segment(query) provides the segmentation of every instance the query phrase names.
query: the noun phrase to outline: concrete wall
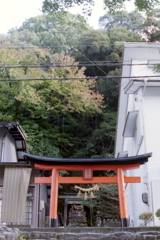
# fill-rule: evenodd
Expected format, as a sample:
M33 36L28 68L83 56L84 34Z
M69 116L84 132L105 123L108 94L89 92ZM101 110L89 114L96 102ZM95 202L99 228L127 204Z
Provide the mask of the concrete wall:
M151 152L153 153L152 159L150 158L148 163L136 170L125 171L127 176L141 176L141 183L126 184L126 188L128 211L131 225L138 226L143 222L137 218L143 211L152 211L155 215L155 212L160 206L158 201L157 201L160 190L160 176L159 172L160 164L159 158L160 152L160 138L159 134L160 130L160 88L157 84L155 87L149 87L148 81L160 81L160 77L151 77L147 78L147 76L152 76L160 74L153 72L153 67L148 66L148 61L155 60L160 62L160 54L159 52L160 44L135 43L126 43L124 46L124 50L123 63L132 64L129 66L123 65L121 84L120 85L119 105L117 123L117 130L115 152L115 158L121 152L127 151L129 156L139 155ZM139 111L137 118L135 131L133 137L124 137L123 132L127 115L129 111L135 111ZM136 84L141 81L144 84L138 88L135 92L131 91L134 89L132 83L127 95L126 86L132 79L136 79ZM148 193L148 205L142 202L142 193ZM158 218L154 217L154 221L149 224L151 225L160 225ZM141 78L136 78L136 76L141 76Z
M149 188L149 193L151 208L155 217L155 213L160 206L159 200L160 184L160 87L150 87L146 88L144 100L145 106L144 118L145 122L146 136L146 144L147 152L153 152L153 156L149 162L148 163ZM156 216L154 219L154 225L160 225L160 221Z
M120 83L119 96L119 105L118 109L117 128L116 141L115 152L115 157L117 157L118 153L122 151L123 147L123 139L124 141L122 134L123 132L125 119L127 114L127 110L130 108L130 104L128 99L129 95L124 93L124 89L131 79L127 77L130 76L136 76L153 75L156 73L153 73L152 69L142 65L138 67L138 66L129 65L133 63L133 60L137 61L142 63L142 62L146 63L146 60L156 60L156 59L160 60L160 54L159 52L160 44L138 43L125 43L124 45L123 62L125 64L129 64L123 66L122 73L122 78Z

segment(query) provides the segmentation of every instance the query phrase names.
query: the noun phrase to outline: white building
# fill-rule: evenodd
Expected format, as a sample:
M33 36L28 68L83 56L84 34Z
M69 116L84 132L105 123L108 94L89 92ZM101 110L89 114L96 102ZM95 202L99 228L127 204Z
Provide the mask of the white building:
M149 211L153 212L154 216L154 220L149 224L152 225L160 226L160 220L155 216L155 212L160 208L160 72L154 72L154 68L155 64L160 64L160 44L156 43L151 44L149 43L125 43L124 46L123 61L122 78L120 84L119 105L118 109L117 126L115 157L134 156L152 152L152 156L146 164L135 170L126 171L126 176L141 176L141 183L130 183L126 185L126 191L128 210L128 215L130 222L130 226L140 226L143 222L139 220L139 216L142 212Z

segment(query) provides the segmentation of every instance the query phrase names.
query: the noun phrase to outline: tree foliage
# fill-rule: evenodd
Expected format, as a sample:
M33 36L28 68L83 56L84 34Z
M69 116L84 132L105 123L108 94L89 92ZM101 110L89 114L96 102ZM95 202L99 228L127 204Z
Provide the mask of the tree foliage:
M72 156L76 158L84 157L92 158L105 157L110 154L113 154L114 150L115 129L116 123L116 112L111 112L106 110L101 114L95 115L91 117L84 116L80 116L75 120L73 117L71 124L70 129L65 129L73 135L74 142L73 146L70 147L70 152L72 152ZM74 149L78 149L75 153ZM83 129L83 131L80 130ZM76 133L75 131L76 128ZM75 132L76 134L73 133Z
M142 41L141 36L136 32L131 31L122 26L115 26L108 30L92 30L82 33L80 37L78 42L77 49L73 49L72 54L76 59L79 63L84 62L93 66L86 67L85 74L88 76L114 76L110 79L99 78L96 84L96 88L100 93L104 95L104 99L108 109L113 111L117 110L118 97L119 85L119 80L113 77L116 76L120 76L121 72L121 68L118 63L121 62L123 49L123 42L133 42ZM99 63L101 64L99 67Z
M83 5L83 11L89 15L91 14L91 8L94 4L94 0L44 0L43 2L42 11L45 13L50 13L60 11L64 11L64 10L74 6L75 4L78 5ZM158 0L135 0L134 3L136 8L141 11L149 11L154 8L154 7L159 5L160 1ZM126 4L127 0L104 0L104 7L108 9L110 10L108 11L115 12L116 10L120 10L125 7L125 2Z
M94 0L63 0L65 1L59 0L44 0L43 3L42 9L43 13L51 13L56 12L63 11L67 8L73 7L76 3L78 6L83 5L84 5L84 9L83 9L86 14L86 11L89 16L91 13L91 8L94 4Z
M100 190L98 194L99 194L99 197L93 201L94 207L94 209L102 219L115 219L119 220L119 209L118 196L118 192L117 185L113 184L100 184Z
M61 68L57 66L46 70L43 69L43 63L49 59L50 64L54 65L56 63L57 65L70 63L72 65L76 64L74 58L64 54L63 52L59 54L57 53L53 55L47 50L41 49L30 50L20 49L0 49L0 55L2 67L1 70L0 77L7 80L12 79L37 79L43 79L39 81L27 81L1 82L1 92L5 94L1 101L5 101L12 95L11 102L17 102L18 105L27 106L27 109L34 108L34 113L32 113L32 117L38 117L40 114L45 116L46 112L51 111L55 113L60 111L63 112L72 112L101 111L103 96L97 93L93 89L96 80L90 79L85 79L84 70L85 70L84 66L80 69L78 67L65 67ZM19 111L9 106L8 114L14 113L14 121L16 118ZM76 79L67 81L59 80L46 80L44 79L55 78L57 77L61 78L66 77L69 79L73 77ZM31 68L27 65L39 65L41 64L42 68ZM24 67L14 68L14 64L17 66L23 64ZM1 46L7 47L8 43L4 43ZM7 68L8 65L13 66L13 68ZM9 104L3 104L7 107ZM82 77L82 80L77 79Z
M160 220L160 208L158 209L157 210L155 214L157 218L158 217Z
M140 11L147 11L145 12L149 11L154 8L154 7L159 5L160 1L158 0L134 0L134 4L136 8ZM125 5L126 0L104 0L105 5L111 12L115 12L115 9L121 10L120 9L124 8L124 3Z
M23 46L52 46L52 52L60 52L66 50L66 46L76 45L78 39L81 34L84 30L90 29L89 25L87 24L85 18L80 15L76 15L66 12L59 12L61 13L48 14L30 18L23 23L19 28L11 29L9 33L8 39L13 43Z
M106 29L93 30L89 27L84 18L78 15L73 15L63 11L63 12L44 15L29 19L24 22L20 28L12 29L7 36L0 39L1 44L0 55L1 62L0 75L0 80L4 79L35 78L43 79L38 81L0 81L0 105L1 109L0 118L1 121L18 121L21 125L25 132L28 140L29 152L38 155L54 157L86 158L109 157L113 157L116 122L116 115L118 99L119 83L119 78L115 77L121 75L121 66L123 46L123 42L134 42L143 41L141 34L143 25L147 28L146 20L139 13L135 12L131 13L121 12L112 15L108 14L101 19L102 27ZM100 193L101 197L99 202L95 203L95 207L103 216L107 214L118 217L118 212L117 190L115 185L106 185L101 188ZM57 80L44 80L48 78L57 78ZM152 21L151 26L159 23ZM32 68L28 65L37 66L37 68ZM150 18L154 20L154 13ZM108 76L114 76L111 78L104 78ZM76 80L70 80L73 76ZM69 80L61 80L66 77ZM70 185L69 190L73 191ZM108 174L108 171L102 174ZM87 3L93 2L88 0ZM15 66L17 68L9 68ZM19 68L16 66L24 66ZM22 46L22 48L15 47Z
M35 154L37 150L45 155L52 156L51 146L45 149L45 138L52 142L62 157L95 157L100 156L104 157L114 153L114 141L116 121L116 113L119 81L115 80L104 81L101 79L95 81L87 79L87 83L92 93L89 101L87 90L84 95L82 90L83 84L78 86L76 82L64 81L60 81L61 84L55 83L58 81L47 81L38 83L33 81L34 89L38 95L41 103L40 108L34 104L25 105L25 112L21 101L18 104L18 120L23 126L28 136L30 140L30 150ZM39 70L43 72L43 77L49 77L54 76L58 77L71 76L85 76L89 68L84 68L78 66L80 60L81 65L88 60L84 57L86 54L94 60L109 59L115 60L117 56L120 60L120 56L112 52L112 46L106 30L90 30L89 33L82 31L77 39L77 46L71 48L64 52L59 53L60 49L53 50L52 46L49 52L44 49L30 48L29 53L33 51L37 59L35 64L43 66ZM32 47L33 41L23 35L25 31L28 31L28 36L36 36L41 30L45 39L47 39L47 34L51 31L53 26L58 27L52 20L51 16L46 15L42 17L46 26L51 26L51 28L47 27L49 31L42 30L42 23L39 18L30 19L24 23L21 27L14 32L10 32L8 39L14 43L14 46L19 44L24 47L27 44ZM94 99L96 91L100 91L102 95L98 95L101 99L104 94L104 107L96 110L91 109L95 104ZM75 67L65 68L58 67L53 69L44 67L47 64L59 64L63 62L63 65L71 65L74 63ZM35 135L30 132L28 126L28 122L24 121L24 116L31 120L31 124L35 126ZM85 104L81 104L80 97L72 91L73 84L77 86L81 95L84 100ZM120 69L110 68L105 68L108 74L119 75ZM95 67L92 76L105 75L101 69ZM36 140L37 131L41 131L42 135ZM26 67L25 70L28 75L31 69ZM21 63L30 64L34 62L26 62L22 59ZM39 146L41 146L40 139L44 144L40 151ZM51 85L54 85L55 89L50 92ZM13 119L15 116L15 111L13 111L13 116L7 119ZM111 53L110 58L106 57L106 53ZM24 83L24 88L28 88L28 84ZM53 138L51 129L53 129L55 138ZM70 105L65 102L70 98ZM24 48L24 52L28 52L28 48ZM36 77L40 77L39 73L35 73ZM21 100L25 101L25 97L21 96ZM36 43L41 46L40 40ZM105 114L104 108L108 109ZM77 64L73 61L75 57ZM58 53L53 55L53 51ZM86 45L89 45L86 51ZM114 86L116 81L117 87ZM82 57L83 53L83 59L77 57ZM3 38L2 43L5 42ZM53 44L51 40L50 44ZM106 123L106 118L108 119ZM71 90L72 94L70 95Z
M146 27L144 29L144 34L146 35L147 41L152 42L160 42L160 9L156 9L154 10L148 14L145 22Z
M41 155L71 157L99 157L112 156L114 149L114 143L116 120L116 113L118 100L119 80L115 76L120 76L122 68L118 65L122 58L123 42L142 41L141 37L138 33L138 27L139 23L144 21L143 17L139 14L134 12L129 14L121 12L108 17L107 29L103 29L96 30L90 29L83 17L63 12L50 14L40 16L26 20L20 28L11 30L7 37L9 42L7 46L25 46L29 46L32 48L16 49L13 50L9 49L1 50L1 54L2 64L20 64L26 65L26 67L15 69L1 68L1 78L28 78L73 77L98 76L97 80L88 79L83 81L77 80L58 81L56 80L51 81L9 82L1 83L2 96L2 102L3 106L1 114L1 119L8 121L15 120L20 122L29 138L30 150L33 153L41 152ZM34 69L27 67L32 64L41 65L40 68ZM112 76L114 77L110 79L99 78L99 76ZM44 67L45 64L52 65L56 65L56 68ZM6 45L4 36L1 41L3 47ZM64 67L58 67L58 65L68 65L75 65L76 66ZM89 64L93 66L79 67L83 65ZM131 27L126 24L128 20ZM30 123L34 128L29 128ZM50 48L43 48L46 46L50 46Z
M153 220L153 213L151 212L144 212L139 215L139 219L144 221L144 226L148 226L146 225Z
M117 11L119 12L111 13L109 12L104 15L105 16L100 17L99 21L99 25L103 28L109 30L116 26L122 26L126 28L127 30L140 32L144 27L145 18L138 12L137 11L133 11L129 13L126 11Z
M160 38L160 8L159 10L158 8L154 10L149 12L145 17L140 13L136 11L135 11L128 13L125 11L121 11L114 13L108 13L103 16L99 18L99 23L101 27L108 30L108 31L112 31L113 29L118 27L119 29L122 27L127 30L129 30L132 35L136 33L144 40L142 41L155 42L159 42ZM125 36L125 33L123 37L127 40ZM139 41L138 38L137 41Z
M0 79L6 79L6 81L0 81L0 89L1 93L0 98L1 111L0 116L0 121L18 121L26 131L29 139L29 148L31 152L36 154L36 152L46 155L54 156L54 151L57 156L60 152L68 152L68 146L73 146L73 136L69 133L63 132L62 125L70 125L69 118L66 117L66 122L63 122L63 117L72 114L82 114L87 115L94 114L97 112L101 112L103 108L103 96L98 93L94 90L95 80L92 79L76 80L76 77L85 78L84 72L85 68L71 67L67 67L61 68L57 67L47 69L42 67L33 69L28 67L28 65L40 65L41 63L49 60L51 64L58 63L57 65L67 63L76 64L74 58L66 55L63 53L51 54L48 50L42 49L14 49L14 46L7 42L4 42L0 51L1 64ZM51 78L53 77L75 77L75 80L45 80L45 78ZM43 80L38 81L14 81L14 80L23 78L21 79L39 78ZM9 66L18 66L23 64L23 67L17 68L6 68ZM39 146L43 145L43 149ZM8 46L11 47L7 49Z
M109 53L110 44L110 40L109 38L106 30L89 30L82 33L78 40L77 46L76 50L75 47L72 52L72 54L76 59L77 61L82 62L93 63L93 61L105 61L107 57L108 51ZM96 66L94 67L88 67L85 72L88 76L104 75L103 68L97 68Z

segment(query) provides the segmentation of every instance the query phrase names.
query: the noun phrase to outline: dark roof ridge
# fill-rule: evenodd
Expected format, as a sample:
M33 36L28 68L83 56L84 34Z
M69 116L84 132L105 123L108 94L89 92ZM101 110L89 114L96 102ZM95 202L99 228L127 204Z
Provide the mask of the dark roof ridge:
M140 163L138 164L143 164L146 162L148 162L148 158L152 156L152 153L148 153L141 155L127 157L119 158L54 158L41 156L29 154L24 152L23 155L23 156L27 158L27 160L33 163L43 164L48 165L128 165L135 164Z

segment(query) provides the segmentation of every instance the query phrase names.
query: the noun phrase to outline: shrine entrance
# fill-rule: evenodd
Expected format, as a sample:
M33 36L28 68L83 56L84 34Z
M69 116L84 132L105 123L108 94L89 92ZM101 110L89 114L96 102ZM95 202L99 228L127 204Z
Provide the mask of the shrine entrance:
M82 226L88 226L88 217L89 219L89 226L93 227L94 226L93 221L93 198L88 197L87 199L84 199L84 196L77 196L77 194L70 194L65 193L65 195L60 195L57 197L61 200L63 199L64 204L64 208L63 217L64 215L63 222L63 226L65 227L76 226L79 224ZM94 200L97 199L97 196L94 196ZM88 210L88 214L87 215L86 209ZM86 205L87 202L87 207ZM75 209L74 207L75 205Z
M124 170L129 170L139 168L141 164L144 164L152 154L150 153L133 157L119 158L83 159L64 159L43 157L24 153L24 155L29 161L34 163L35 169L52 172L51 176L47 177L35 177L35 183L40 184L51 184L50 205L50 227L57 227L58 225L57 217L58 195L58 184L89 184L110 183L114 183L118 185L118 191L120 212L121 226L126 228L128 225L128 219L126 199L125 192L125 183L140 183L142 179L138 176L130 177L132 176L125 176L123 173ZM83 177L63 177L58 174L60 170L71 171L83 171ZM114 170L116 173L116 175L112 177L93 177L93 171L106 171L108 170Z

